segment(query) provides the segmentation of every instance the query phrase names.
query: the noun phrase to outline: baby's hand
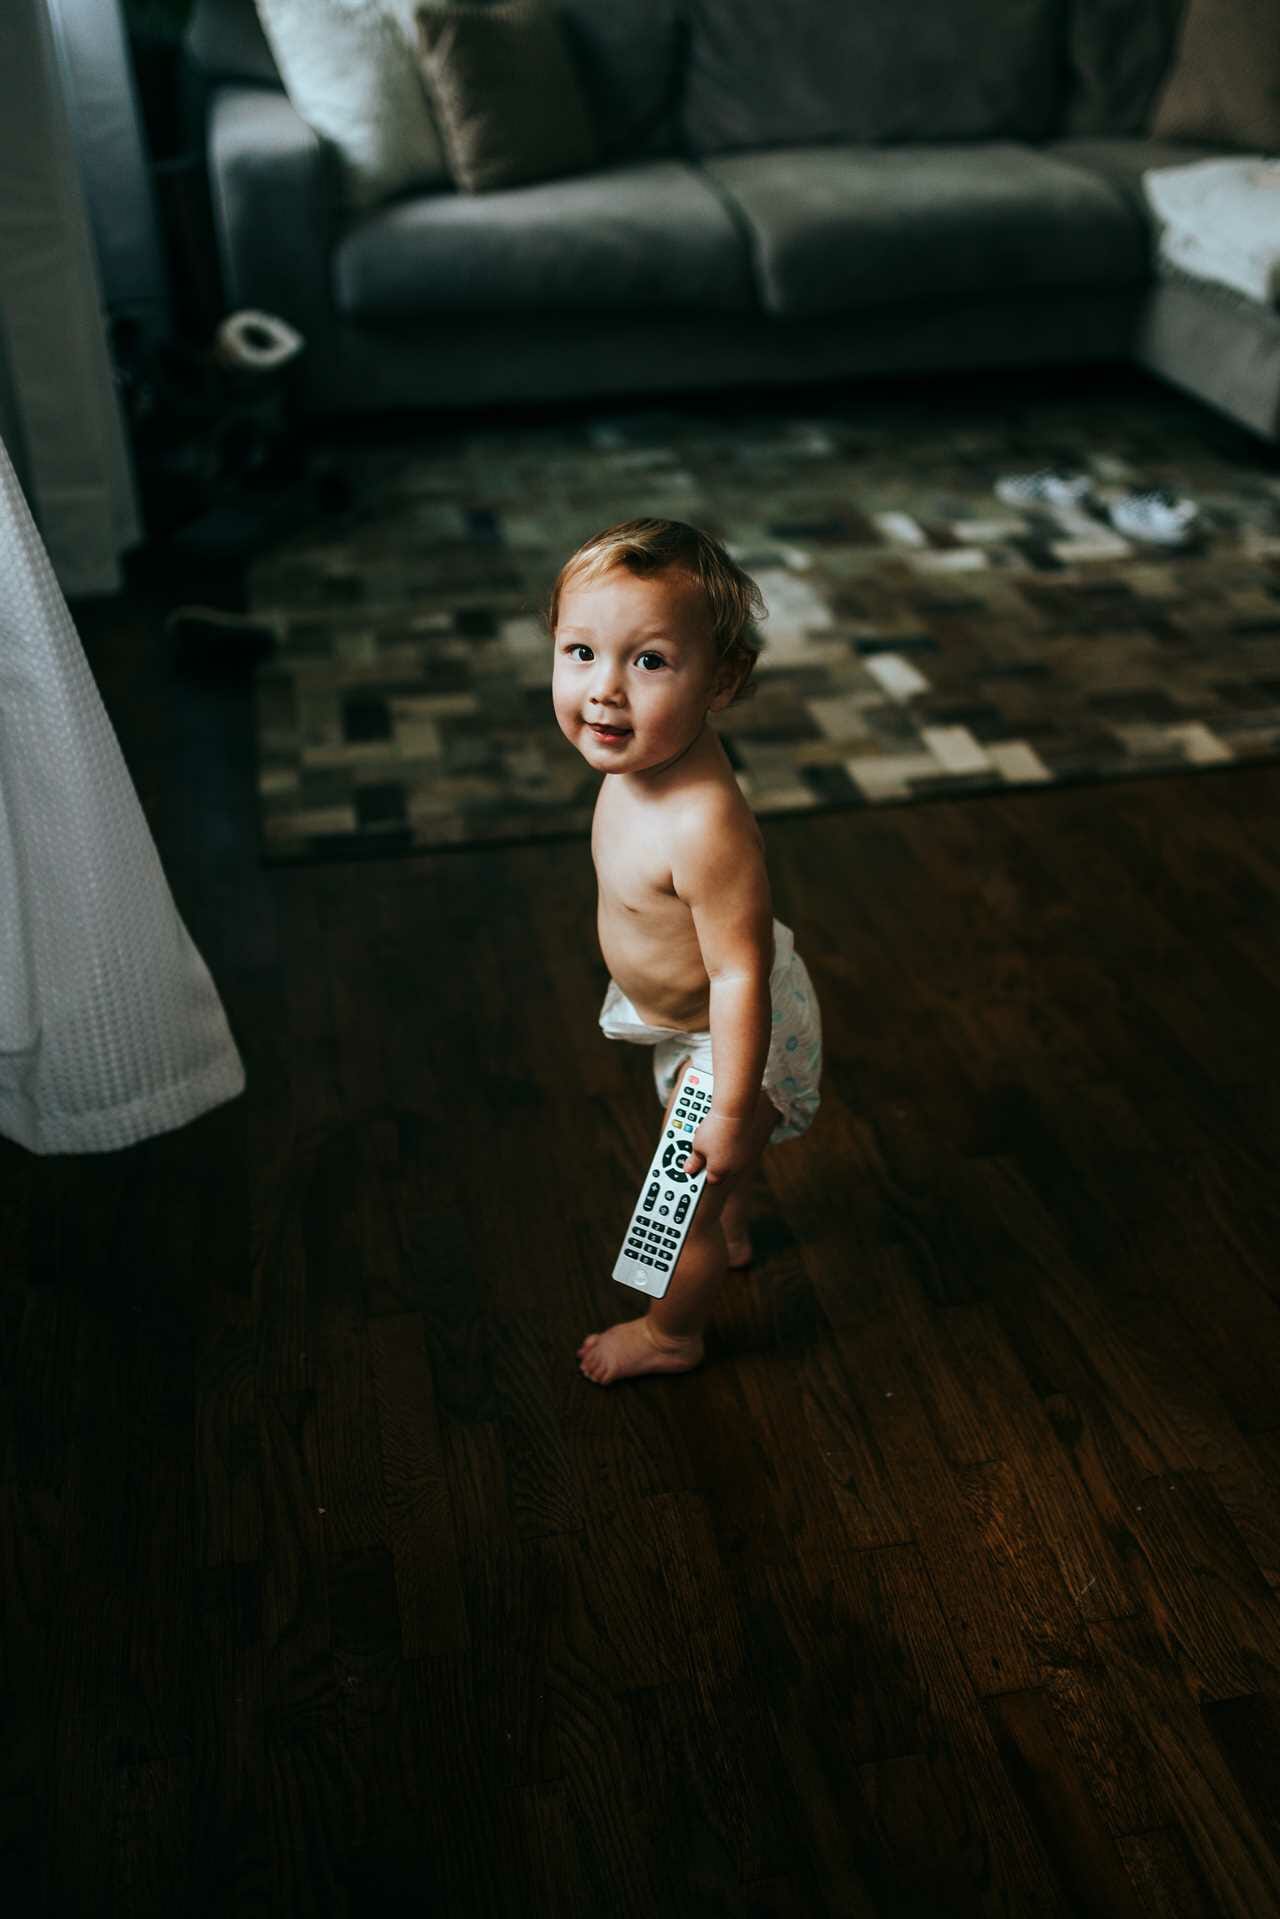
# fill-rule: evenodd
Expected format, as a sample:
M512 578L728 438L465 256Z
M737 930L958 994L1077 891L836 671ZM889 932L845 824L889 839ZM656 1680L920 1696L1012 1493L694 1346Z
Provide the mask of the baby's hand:
M681 1168L687 1175L696 1176L705 1166L707 1184L714 1184L744 1169L749 1162L751 1127L748 1121L721 1116L712 1111L706 1114L694 1132L688 1155Z

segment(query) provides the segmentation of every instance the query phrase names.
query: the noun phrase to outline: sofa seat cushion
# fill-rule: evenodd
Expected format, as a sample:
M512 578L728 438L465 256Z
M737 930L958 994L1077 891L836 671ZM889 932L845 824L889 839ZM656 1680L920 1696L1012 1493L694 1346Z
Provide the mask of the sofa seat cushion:
M761 300L767 311L786 316L816 315L931 296L1087 285L1118 285L1143 279L1150 271L1149 226L1106 179L1017 142L882 147L813 147L708 157L701 164L741 214L751 237Z
M339 310L352 320L376 322L462 311L509 311L517 324L519 309L688 309L753 310L757 304L744 242L718 194L696 169L677 159L654 159L483 194L434 193L400 200L347 227L334 250L334 297Z
M1148 170L1177 167L1203 159L1240 156L1235 149L1225 145L1167 141L1144 137L1137 138L1070 136L1048 142L1043 150L1064 163L1071 164L1096 175L1116 188L1146 220L1152 221L1151 209L1143 190L1143 176Z

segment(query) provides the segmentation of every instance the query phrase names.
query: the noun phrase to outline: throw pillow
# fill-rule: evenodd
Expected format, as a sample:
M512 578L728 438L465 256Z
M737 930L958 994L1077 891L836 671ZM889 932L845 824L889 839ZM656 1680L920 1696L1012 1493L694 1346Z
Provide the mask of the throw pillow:
M408 12L403 0L256 0L259 16L289 98L303 120L337 153L346 203L365 208L409 186L447 186L448 174L410 37Z
M455 3L420 6L417 17L421 61L455 184L467 192L477 193L587 169L596 161L595 143L587 109L558 20L543 0L495 0L488 5Z
M1181 35L1165 85L1158 97L1150 131L1153 138L1223 144L1253 151L1280 151L1280 9L1275 0L1188 0Z

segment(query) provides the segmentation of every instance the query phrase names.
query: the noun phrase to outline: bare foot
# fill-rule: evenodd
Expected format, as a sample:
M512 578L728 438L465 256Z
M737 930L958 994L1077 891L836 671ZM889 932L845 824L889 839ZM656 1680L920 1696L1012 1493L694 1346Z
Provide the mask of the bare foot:
M619 1322L603 1333L588 1335L578 1350L581 1372L596 1383L607 1384L624 1377L652 1372L680 1372L695 1368L703 1359L703 1341L700 1335L677 1339L669 1339L653 1330L646 1314L629 1321Z

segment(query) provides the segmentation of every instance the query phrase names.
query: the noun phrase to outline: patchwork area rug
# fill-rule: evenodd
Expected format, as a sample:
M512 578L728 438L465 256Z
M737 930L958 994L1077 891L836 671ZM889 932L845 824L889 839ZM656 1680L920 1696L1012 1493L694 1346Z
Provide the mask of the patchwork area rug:
M353 507L259 559L249 581L250 606L277 638L255 681L262 859L278 864L587 834L599 780L558 731L550 702L551 647L541 617L555 572L580 540L624 516L668 514L710 529L759 582L769 609L755 697L713 718L747 800L759 816L1225 766L1280 754L1280 464L1274 451L1140 374L1117 394L1082 369L1065 392L1008 406L948 404L901 383L804 411L711 403L472 427L352 454ZM1129 487L1161 485L1191 494L1203 511L1198 544L1175 551L1130 545L1105 519L1105 499ZM996 477L1052 464L1091 471L1103 508L1011 511L994 496Z

